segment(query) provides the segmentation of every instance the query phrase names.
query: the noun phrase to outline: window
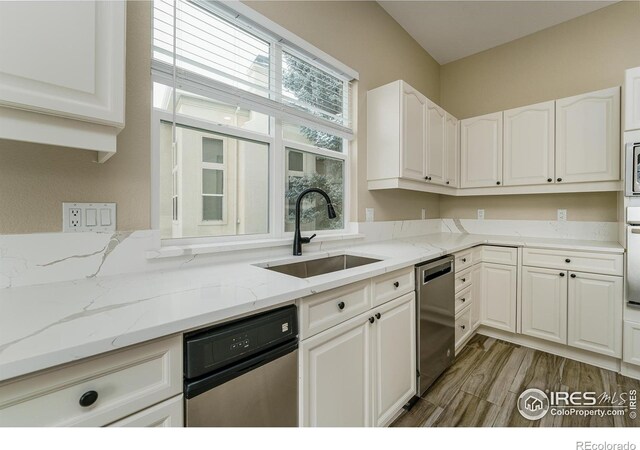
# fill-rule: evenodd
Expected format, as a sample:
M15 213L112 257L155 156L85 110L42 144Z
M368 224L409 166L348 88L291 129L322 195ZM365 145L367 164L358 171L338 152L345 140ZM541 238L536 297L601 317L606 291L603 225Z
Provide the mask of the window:
M154 0L153 79L153 101L158 158L159 227L163 239L217 239L230 240L286 236L293 231L296 199L308 187L319 187L329 194L338 218L328 219L324 197L315 194L305 196L300 224L304 231L343 232L347 224L346 204L349 142L351 138L351 83L353 72L328 56L316 50L240 4L195 0Z

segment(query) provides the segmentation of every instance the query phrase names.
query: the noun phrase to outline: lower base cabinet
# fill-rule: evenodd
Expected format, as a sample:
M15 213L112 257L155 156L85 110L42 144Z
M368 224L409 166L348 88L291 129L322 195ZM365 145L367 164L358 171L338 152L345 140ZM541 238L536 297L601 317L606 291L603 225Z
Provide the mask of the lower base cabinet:
M595 274L570 272L570 276L568 292L568 345L579 348L618 358L622 357L622 333L623 277Z
M490 263L482 263L482 274L481 285L482 293L481 297L482 301L482 324L494 328L511 332L516 332L516 297L517 275L517 267L506 265Z
M412 292L300 342L300 426L346 426L357 427L386 425L394 415L416 392L416 343L415 294Z
M521 314L522 334L563 344L567 343L567 293L568 279L567 272L554 269L531 267L524 266L522 270L522 310Z

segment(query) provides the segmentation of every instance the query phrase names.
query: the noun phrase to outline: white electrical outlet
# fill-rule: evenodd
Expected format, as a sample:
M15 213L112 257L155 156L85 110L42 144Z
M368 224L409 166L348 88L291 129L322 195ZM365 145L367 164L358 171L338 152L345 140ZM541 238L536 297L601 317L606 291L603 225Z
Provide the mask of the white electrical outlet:
M108 232L116 230L116 203L63 203L63 232L85 232L89 231L98 232Z
M557 212L557 220L560 221L566 221L567 219L567 210L565 209L558 209Z
M478 209L477 212L477 219L480 220L484 220L485 216L485 210L483 209Z
M421 212L421 216L422 220L425 220L426 218L426 209L424 208L422 208Z
M373 222L374 220L374 208L366 208L365 211L365 221L368 222Z

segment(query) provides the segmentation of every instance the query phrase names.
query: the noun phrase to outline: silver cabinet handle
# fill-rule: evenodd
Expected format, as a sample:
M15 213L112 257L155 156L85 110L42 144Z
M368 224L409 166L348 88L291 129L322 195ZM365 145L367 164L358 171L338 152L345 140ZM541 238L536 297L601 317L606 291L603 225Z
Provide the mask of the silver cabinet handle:
M640 234L640 228L631 228L631 233L636 234Z

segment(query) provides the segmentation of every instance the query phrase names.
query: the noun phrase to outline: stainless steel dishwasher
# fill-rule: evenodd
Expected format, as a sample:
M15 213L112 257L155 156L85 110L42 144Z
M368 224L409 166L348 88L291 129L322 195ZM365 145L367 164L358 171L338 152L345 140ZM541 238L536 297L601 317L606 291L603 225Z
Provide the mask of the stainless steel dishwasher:
M298 366L297 362L298 337L297 308L292 305L219 326L186 334L184 342L184 372L185 422L187 427L232 427L236 426L251 427L295 427L298 423Z
M418 396L422 396L425 392L453 361L455 354L454 257L449 255L440 259L421 264L416 266L416 286L417 300L416 305L417 335Z

